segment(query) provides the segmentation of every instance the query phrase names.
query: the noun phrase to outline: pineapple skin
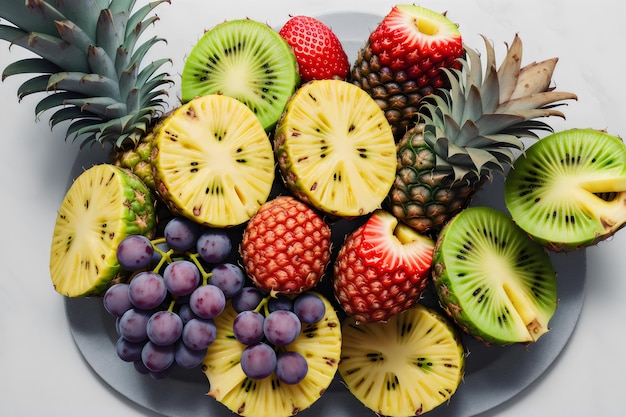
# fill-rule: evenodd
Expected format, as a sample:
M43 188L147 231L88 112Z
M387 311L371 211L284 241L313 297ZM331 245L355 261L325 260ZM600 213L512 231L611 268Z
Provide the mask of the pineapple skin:
M384 203L397 218L420 233L428 235L436 235L448 220L468 206L474 196L482 187L487 178L474 177L463 181L455 181L454 176L448 173L437 171L436 156L431 147L425 142L423 134L424 124L417 124L406 133L398 143L397 148L398 167L395 182Z
M395 71L380 64L378 58L372 51L368 41L365 46L359 51L355 62L352 67L350 75L350 81L357 86L368 92L377 103L383 111L392 129L393 134L396 139L401 138L415 121L415 116L419 109L419 102L423 97L435 92L437 88L431 84L420 86L416 79L409 77L405 71Z

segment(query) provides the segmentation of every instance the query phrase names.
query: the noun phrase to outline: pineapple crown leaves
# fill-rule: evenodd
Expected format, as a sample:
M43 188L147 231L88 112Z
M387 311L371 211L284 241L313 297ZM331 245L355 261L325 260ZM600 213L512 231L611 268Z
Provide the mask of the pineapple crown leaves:
M171 84L167 74L158 71L170 59L159 59L147 64L141 64L152 47L163 39L152 37L140 43L140 38L147 28L159 19L150 12L159 5L170 0L156 0L133 11L135 0L28 0L3 2L0 6L0 17L12 24L0 24L0 38L33 52L37 57L23 59L9 64L2 73L2 79L16 74L35 74L19 86L17 93L19 100L33 93L48 93L37 105L35 111L38 116L45 111L57 109L49 118L52 128L62 122L70 121L65 138L81 139L81 147L98 143L113 143L117 148L137 143L165 109L166 86Z
M536 131L553 131L550 125L536 118L556 116L565 118L563 113L555 109L563 100L578 99L573 93L555 91L550 85L557 59L553 58L521 67L522 49L521 39L516 35L500 66L496 65L494 48L488 40L483 36L486 47L486 60L484 73L480 54L464 45L466 59L459 59L462 65L461 69L444 69L450 81L450 89L442 89L436 94L426 96L422 101L419 116L424 124L424 139L437 156L437 166L454 174L455 179L482 177L491 177L492 172L504 173L504 167L512 165L516 157L516 152L525 150L521 137L539 139Z

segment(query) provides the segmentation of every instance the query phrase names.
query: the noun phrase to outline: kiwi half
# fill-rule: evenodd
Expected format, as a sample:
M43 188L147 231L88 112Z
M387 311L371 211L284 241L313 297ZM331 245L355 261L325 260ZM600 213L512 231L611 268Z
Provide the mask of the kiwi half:
M239 100L251 109L259 119L265 130L270 130L275 124L282 112L288 99L294 92L300 81L296 58L287 42L274 30L266 24L248 19L239 19L224 22L205 32L192 49L185 61L181 78L181 97L183 102L187 102L196 97L211 94L222 94Z
M574 250L592 245L611 236L626 223L626 147L621 139L605 132L589 129L572 129L550 135L535 143L516 161L505 182L504 196L506 205L516 223L536 240L553 250L563 252Z
M447 313L468 333L484 343L501 345L534 342L549 330L548 323L556 310L557 302L556 274L547 251L542 246L535 242L504 213L489 207L469 207L453 218L442 230L438 238L433 259L433 280L438 298Z

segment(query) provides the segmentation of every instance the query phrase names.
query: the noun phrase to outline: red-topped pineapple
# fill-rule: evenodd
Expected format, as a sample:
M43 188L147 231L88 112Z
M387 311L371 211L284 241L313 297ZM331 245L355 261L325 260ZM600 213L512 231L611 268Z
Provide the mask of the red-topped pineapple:
M360 322L386 321L395 315L411 307L416 303L427 284L434 250L434 241L401 223L389 212L379 209L366 222L347 237L339 252L334 265L334 289L336 297L346 313Z
M279 196L263 204L258 211L249 221L243 234L240 250L245 270L257 287L270 292L277 293L297 294L312 288L318 284L325 272L326 266L330 259L331 231L327 224L314 210L304 203L291 196Z
M382 108L394 131L394 135L398 138L405 132L418 109L417 104L421 98L448 84L447 77L441 69L459 66L456 61L463 53L462 38L457 26L443 14L415 5L396 5L371 33L366 44L359 52L358 57L352 68L350 80L368 92Z

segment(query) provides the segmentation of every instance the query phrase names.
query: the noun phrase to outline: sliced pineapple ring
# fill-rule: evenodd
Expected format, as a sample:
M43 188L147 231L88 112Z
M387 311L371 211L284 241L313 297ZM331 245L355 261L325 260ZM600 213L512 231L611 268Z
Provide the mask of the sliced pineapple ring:
M208 95L194 99L180 107L159 126L155 136L152 162L157 192L173 212L187 217L201 224L213 227L226 227L238 225L248 220L269 197L274 177L274 159L271 143L264 129L252 111L236 99L221 95Z
M296 196L322 211L341 217L353 217L367 214L380 207L395 178L396 168L396 148L391 128L378 104L363 90L350 83L339 80L318 80L306 84L298 90L288 103L284 114L276 128L274 150L286 185Z
M434 309L419 304L412 308L395 316L386 323L381 322L357 324L353 318L346 319L343 324L343 349L339 368L339 372L352 394L367 407L381 415L396 417L420 415L429 411L447 401L455 392L462 379L465 362L464 350L458 334L443 315Z
M120 268L116 255L117 246L127 236L133 234L142 234L149 235L153 231L156 224L154 204L147 187L138 177L126 170L109 164L94 165L79 175L67 192L59 209L53 232L50 255L50 271L52 282L56 291L70 297L76 297L102 294L112 280L116 277Z
M285 350L300 352L308 361L308 373L302 381L293 385L281 383L275 374L260 380L249 379L243 372L240 363L241 355L246 346L235 339L232 328L237 313L229 302L223 313L214 319L217 329L217 338L209 347L203 365L203 370L210 384L210 390L208 394L236 413L242 416L265 417L286 417L308 408L321 396L331 383L336 373L340 357L342 336L339 319L334 309L328 300L320 295L326 306L326 316L318 323L311 325L303 324L300 335L294 342L284 347Z

